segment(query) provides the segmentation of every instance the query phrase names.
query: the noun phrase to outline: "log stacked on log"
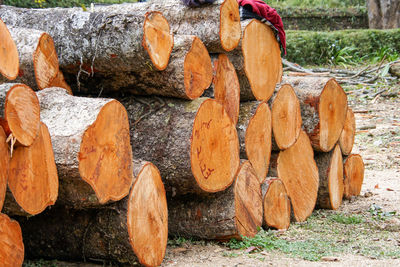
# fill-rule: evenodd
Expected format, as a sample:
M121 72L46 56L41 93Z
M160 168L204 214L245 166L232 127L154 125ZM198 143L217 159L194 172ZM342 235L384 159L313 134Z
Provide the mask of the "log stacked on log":
M0 72L6 79L13 80L17 78L19 70L19 63L18 50L16 45L7 27L0 18L0 36L1 42L0 57ZM1 75L0 79L2 79Z
M3 266L22 266L24 258L24 246L22 238L21 228L17 222L11 219L6 215L0 213L0 261Z
M6 136L2 127L0 127L0 180L0 213L2 209L6 193L7 185L9 170L9 165L10 157L8 148L6 142Z

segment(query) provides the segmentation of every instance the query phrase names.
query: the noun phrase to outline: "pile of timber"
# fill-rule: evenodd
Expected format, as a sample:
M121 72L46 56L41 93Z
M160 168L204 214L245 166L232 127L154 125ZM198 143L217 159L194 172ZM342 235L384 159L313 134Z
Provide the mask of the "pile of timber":
M310 216L315 207L337 209L344 198L359 195L364 175L362 156L351 154L355 133L354 113L348 108L346 95L336 80L313 77L283 77L279 43L270 27L256 19L240 21L237 0L220 0L200 8L188 8L179 1L167 0L99 7L87 12L77 8L29 9L0 6L0 35L2 39L0 54L0 129L0 212L0 243L13 245L0 247L0 262L22 263L24 257L49 259L95 261L101 260L130 264L138 263L148 266L159 266L164 258L168 235L218 240L256 236L259 227L287 229L292 221L303 222Z

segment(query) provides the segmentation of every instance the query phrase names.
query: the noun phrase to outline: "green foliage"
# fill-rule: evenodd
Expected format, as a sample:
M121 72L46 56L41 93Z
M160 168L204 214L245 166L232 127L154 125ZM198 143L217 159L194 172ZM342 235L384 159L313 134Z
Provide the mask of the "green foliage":
M139 2L136 0L96 0L97 1L89 0L60 0L62 1L51 0L4 0L4 4L13 6L29 8L37 8L60 7L86 7L90 6L91 3L106 3L111 4L127 2Z
M396 215L396 211L392 211L388 212L383 211L382 207L379 206L375 204L372 204L368 210L373 217L374 219L379 220L385 220L390 218Z
M367 1L363 0L262 0L265 2L270 5L274 7L277 6L288 7L286 6L297 7L308 7L313 6L311 7L333 8L345 8L350 7L365 6Z
M329 218L331 221L343 224L359 224L364 222L364 220L361 216L357 215L346 215L339 213L338 213L330 216Z

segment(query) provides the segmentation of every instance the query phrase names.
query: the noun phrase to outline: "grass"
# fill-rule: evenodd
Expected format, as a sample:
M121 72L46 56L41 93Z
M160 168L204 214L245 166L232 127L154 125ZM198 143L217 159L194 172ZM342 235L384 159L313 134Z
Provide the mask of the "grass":
M328 8L345 8L362 6L366 6L366 1L364 0L263 0L263 1L272 6L291 7L307 7Z

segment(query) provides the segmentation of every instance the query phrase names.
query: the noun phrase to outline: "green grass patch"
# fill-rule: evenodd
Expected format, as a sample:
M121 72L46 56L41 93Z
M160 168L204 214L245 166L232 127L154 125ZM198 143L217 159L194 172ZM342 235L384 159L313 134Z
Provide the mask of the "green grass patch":
M6 5L29 8L37 8L60 7L89 7L91 3L115 4L127 2L138 2L138 0L82 0L62 0L60 1L52 0L5 0L2 2Z
M313 6L311 7L328 8L345 8L362 6L366 6L366 1L364 0L262 0L265 2L269 5L273 6L292 7L308 7Z
M345 215L340 213L336 213L336 214L331 215L327 218L331 220L331 221L343 224L359 224L364 222L364 219L359 215Z

